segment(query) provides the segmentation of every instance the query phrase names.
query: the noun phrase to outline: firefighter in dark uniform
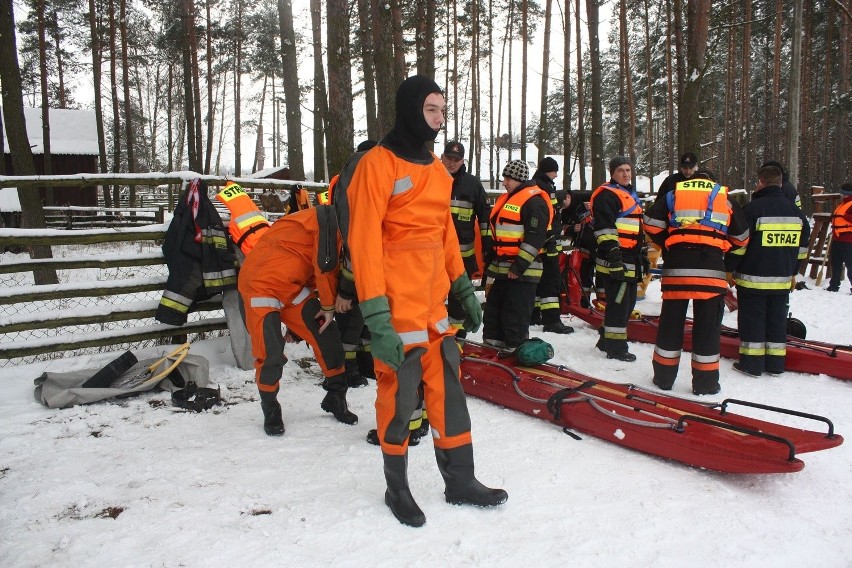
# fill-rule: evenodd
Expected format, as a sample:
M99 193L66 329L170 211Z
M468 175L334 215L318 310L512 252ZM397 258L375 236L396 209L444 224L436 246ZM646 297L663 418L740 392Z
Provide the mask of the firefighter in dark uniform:
M810 227L807 219L801 211L782 191L782 171L774 165L759 169L757 187L750 202L742 208L751 233L748 246L733 252L731 266L737 288L739 301L738 322L740 339L739 362L734 364L735 369L746 375L759 376L764 372L775 375L784 372L788 305L791 279L807 256Z
M542 276L536 292L535 308L539 311L538 319L534 310L532 321L537 324L539 317L544 331L559 334L568 334L574 332L573 328L564 324L560 318L561 313L560 298L561 286L560 281L559 258L562 247L559 241L562 230L561 217L556 213L560 206L556 193L556 187L554 180L558 171L558 163L551 157L545 157L540 162L537 169L532 178L539 186L543 190L548 193L551 205L554 212L553 219L548 230L544 254L542 258L543 268Z
M689 301L693 301L692 382L694 394L716 394L719 390L720 332L727 286L725 266L725 253L747 245L749 232L742 210L728 195L728 188L713 181L709 172L699 171L691 179L678 182L673 192L668 192L666 198L654 204L644 218L645 230L653 242L661 248L664 262L661 286L663 300L653 358L654 384L663 390L670 390L676 378L683 345L683 331Z
M642 251L644 242L643 223L643 210L637 194L632 185L632 165L627 157L619 156L609 161L610 181L598 187L592 194L591 201L594 234L596 241L596 287L604 291L606 298L602 336L595 347L607 353L607 358L628 362L635 361L636 356L628 351L627 340L627 322L635 306L638 282L642 279L642 264L648 262Z
M459 241L461 254L468 277L472 279L479 270L475 253L475 239L478 231L484 252L491 248L491 240L488 224L491 211L484 188L477 178L467 172L464 163L464 146L456 141L450 141L446 145L440 159L453 178L451 202L451 213L454 225ZM450 294L447 306L450 324L457 329L456 338L465 338L467 329L462 328L466 315L460 303L454 296Z
M843 279L845 264L847 278L852 282L852 183L844 183L840 189L842 201L833 212L831 220L832 230L832 236L829 255L831 271L831 277L827 291L837 292Z
M523 160L512 160L505 167L502 174L505 193L498 198L492 210L490 221L492 239L492 247L486 257L486 301L483 317L483 338L486 343L508 351L513 351L528 338L530 321L537 287L542 275L541 254L553 214L548 195L534 181L528 180L529 168Z

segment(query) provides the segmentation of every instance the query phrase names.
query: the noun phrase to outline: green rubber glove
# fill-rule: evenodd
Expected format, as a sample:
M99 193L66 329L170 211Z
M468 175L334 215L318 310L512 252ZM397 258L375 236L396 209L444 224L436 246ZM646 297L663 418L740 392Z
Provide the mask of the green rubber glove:
M378 296L359 303L360 309L364 318L364 322L371 334L371 351L373 355L395 370L399 369L404 359L404 350L402 340L391 324L391 316L387 296Z
M479 330L482 323L483 315L482 307L475 293L475 290L467 274L463 274L451 283L451 292L457 300L461 303L466 315L463 325L466 331L475 333Z

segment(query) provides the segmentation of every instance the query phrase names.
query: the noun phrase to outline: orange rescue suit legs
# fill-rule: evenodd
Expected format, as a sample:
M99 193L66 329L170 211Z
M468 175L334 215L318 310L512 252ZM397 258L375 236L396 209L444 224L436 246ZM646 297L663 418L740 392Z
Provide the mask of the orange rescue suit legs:
M284 306L278 310L270 308L251 308L249 298L245 298L246 326L252 338L252 348L255 359L256 379L259 391L274 392L278 388L284 365L287 360L283 353L285 345L281 328L282 322L290 330L308 342L325 377L333 377L344 373L344 354L339 331L334 322L320 335L319 326L314 317L320 310L319 300L313 297L299 304Z
M435 448L450 449L472 443L470 418L463 390L459 381L460 354L452 335L443 335L431 339L427 349L418 345L407 352L405 361L397 372L376 358L375 365L377 384L376 412L379 437L383 452L393 455L405 455L408 445L409 421L419 402L418 389L422 380L424 392L425 405L433 435Z

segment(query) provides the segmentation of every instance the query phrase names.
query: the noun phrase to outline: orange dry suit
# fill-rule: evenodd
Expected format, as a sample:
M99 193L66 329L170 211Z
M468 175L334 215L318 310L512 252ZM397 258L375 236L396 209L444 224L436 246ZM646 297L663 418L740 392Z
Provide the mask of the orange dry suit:
M233 243L246 255L251 251L262 235L269 227L269 223L257 206L241 186L233 182L228 182L223 189L216 195L216 199L225 205L230 211L231 218L228 228Z
M309 343L325 377L334 377L343 373L344 355L338 329L334 322L320 334L319 325L315 317L321 309L333 311L338 277L338 252L341 244L334 214L330 207L318 207L294 213L278 220L267 230L248 256L239 274L238 287L244 304L247 328L251 336L258 389L263 392L276 392L286 358L283 354L284 342L281 330L282 324Z
M407 452L409 419L419 403L418 386L422 380L425 403L436 448L449 449L471 444L470 420L461 386L458 380L459 351L449 325L445 303L452 282L466 272L450 212L452 178L443 165L431 151L427 160L403 159L381 144L364 154L358 163L347 189L350 214L347 245L350 250L358 296L362 303L383 296L388 298L392 326L401 339L406 353L418 347L425 349L416 374L399 373L379 359L374 359L377 382L376 417L379 437L384 454L403 455Z

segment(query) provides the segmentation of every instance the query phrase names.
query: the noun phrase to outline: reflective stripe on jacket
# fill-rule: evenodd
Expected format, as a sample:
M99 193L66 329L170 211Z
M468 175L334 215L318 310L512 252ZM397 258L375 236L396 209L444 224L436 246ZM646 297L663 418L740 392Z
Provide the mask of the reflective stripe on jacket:
M675 190L667 195L669 210L669 236L665 242L667 248L682 243L708 245L718 248L725 252L729 250L731 246L727 238L728 227L731 219L731 210L728 200L728 188L704 179L693 179L677 183Z
M493 238L493 247L496 257L487 268L488 273L494 276L506 276L516 262L524 269L518 274L527 280L540 280L543 266L539 257L546 237L547 228L552 223L553 213L548 194L533 182L526 182L511 194L505 193L498 198L492 210L490 221ZM534 197L538 197L544 201L548 217L544 227L540 228L540 238L531 241L529 231L532 227L526 227L523 215L524 206Z
M641 246L642 238L642 226L643 210L636 193L628 190L615 183L610 183L599 186L593 193L590 200L593 211L596 198L604 191L609 191L620 199L621 209L616 216L615 228L600 229L595 232L597 243L600 247L606 240L616 240L622 249L635 249Z
M257 206L240 185L230 182L216 195L216 199L225 205L230 212L231 220L228 227L232 240L246 255L250 252L265 231L269 228L269 223Z

